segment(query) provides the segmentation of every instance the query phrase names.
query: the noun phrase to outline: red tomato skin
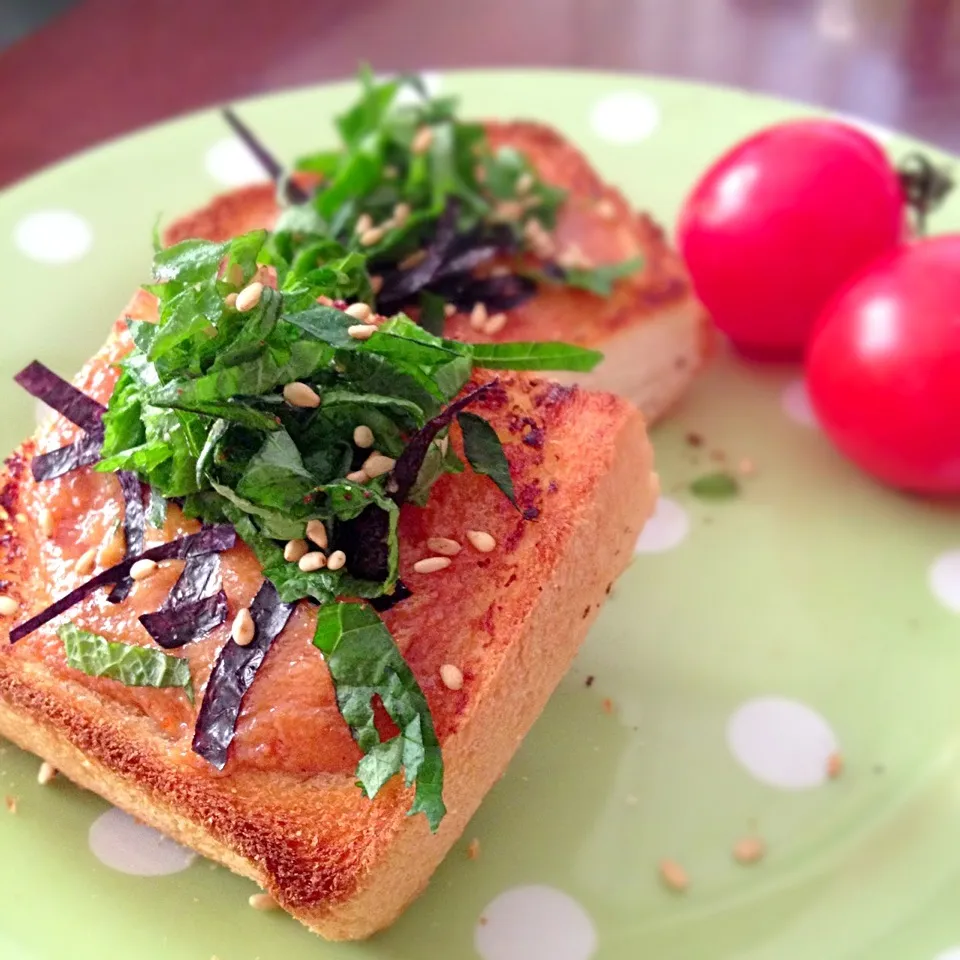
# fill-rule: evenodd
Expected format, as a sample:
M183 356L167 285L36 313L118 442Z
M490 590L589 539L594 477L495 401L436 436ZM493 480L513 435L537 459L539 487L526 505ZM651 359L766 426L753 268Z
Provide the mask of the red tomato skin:
M906 491L936 495L960 495L960 235L947 235L918 241L895 250L862 273L828 306L813 336L806 362L808 390L819 421L834 444L855 463L881 481Z
M854 127L828 120L799 120L773 126L745 140L721 157L696 185L683 207L678 225L678 242L697 293L719 327L744 354L764 359L801 359L813 325L828 301L856 273L900 242L905 224L905 202L897 175L877 143Z

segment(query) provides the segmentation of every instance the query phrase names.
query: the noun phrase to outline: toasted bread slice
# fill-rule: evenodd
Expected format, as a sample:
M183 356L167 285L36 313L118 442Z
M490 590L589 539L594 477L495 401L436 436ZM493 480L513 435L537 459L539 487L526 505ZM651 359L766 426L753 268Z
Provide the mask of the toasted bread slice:
M480 403L505 444L524 520L487 479L469 472L440 479L426 509L405 504L401 512L401 575L414 594L383 615L428 699L445 757L447 817L432 835L423 816L407 816L412 794L395 777L372 802L360 795L353 772L360 754L338 712L324 659L311 644L314 609L302 603L272 648L245 701L226 770L219 774L189 749L196 711L180 690L134 688L69 669L52 623L11 647L8 629L82 581L75 561L92 546L99 546L98 568L116 561L110 532L122 509L116 477L87 468L38 484L28 468L31 456L74 440L77 430L61 417L10 457L0 485L3 525L0 541L0 577L21 611L0 629L0 733L47 760L71 779L181 842L260 884L288 911L324 938L361 939L390 924L420 891L504 768L567 669L653 506L658 487L641 416L622 398L510 375ZM127 601L111 606L101 591L71 610L68 618L115 641L151 643L136 617L159 607L182 565L172 562L136 585ZM84 392L106 402L117 372L111 365L130 348L125 326L119 320L105 347L88 363L75 382ZM262 581L260 568L245 544L222 555L223 580L231 615L249 602ZM199 692L229 633L226 625L177 652L187 657ZM424 575L413 570L431 536L453 537L465 545L448 569ZM148 533L157 542L196 529L171 506L165 530ZM492 553L476 552L464 538L468 529L487 530L498 544ZM155 300L141 291L123 316L154 320ZM462 689L447 689L439 672L448 663L464 673ZM42 536L34 519L43 508L52 511L53 534Z
M618 189L604 183L582 153L550 127L532 122L490 123L486 127L493 147L510 146L525 154L544 180L570 192L561 211L555 235L560 250L575 244L586 258L599 265L642 257L643 269L617 283L609 299L569 288L542 289L537 296L511 311L507 325L491 338L472 329L467 316L460 314L448 320L447 336L467 341L561 340L604 351L605 359L593 373L564 380L621 394L632 400L651 423L668 411L681 397L712 351L710 320L694 295L681 259L667 244L663 232L648 215L634 212ZM278 212L273 185L265 184L238 189L215 198L209 205L171 224L164 237L168 245L193 236L221 241L250 230L274 225Z

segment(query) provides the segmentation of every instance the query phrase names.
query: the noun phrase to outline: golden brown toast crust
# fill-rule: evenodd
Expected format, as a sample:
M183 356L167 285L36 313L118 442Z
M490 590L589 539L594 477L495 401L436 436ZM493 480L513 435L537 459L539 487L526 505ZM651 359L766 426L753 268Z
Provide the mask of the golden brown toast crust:
M601 179L581 151L546 124L524 121L486 123L487 134L493 147L510 146L525 154L543 179L569 191L559 217L556 236L561 249L575 243L595 264L614 263L640 256L644 268L616 284L612 297L603 298L571 288L543 288L535 297L511 311L505 328L492 337L474 331L464 313L448 320L446 335L464 341L561 340L600 349L608 358L592 375L576 377L582 385L624 394L640 408L649 423L659 418L678 401L712 352L713 336L708 316L694 296L683 262L667 242L662 230L649 215L633 211L621 192ZM170 224L163 237L168 245L195 236L220 241L253 229L273 227L278 214L275 186L265 183L242 188L216 197L205 207ZM628 365L617 362L628 356Z
M507 763L563 675L614 579L624 568L657 492L642 421L629 404L616 398L517 377L504 380L505 390L484 409L504 441L522 500L540 511L536 523L523 522L486 481L469 473L443 479L426 510L404 506L401 523L401 574L415 594L387 614L388 623L431 703L445 755L447 817L436 835L430 835L424 817L406 817L411 797L396 777L373 802L362 797L349 769L297 770L234 764L222 775L180 756L181 741L142 704L133 705L119 685L69 672L37 652L51 642L52 630L41 631L0 654L0 733L42 756L72 778L140 819L259 883L299 920L329 939L360 939L391 923L422 888ZM7 514L0 537L0 577L27 613L44 606L46 590L36 584L48 549L31 520L42 492L27 467L35 442L30 440L7 463L0 500ZM490 556L465 554L455 577L414 573L426 535L449 535L455 527L489 529L499 544ZM109 343L76 381L87 391L109 391L102 365L122 350L118 325ZM283 696L283 660L275 647L248 699ZM466 680L462 691L447 691L437 679L440 663L462 663ZM224 569L243 568L245 546L224 555ZM96 625L97 600L90 600L76 614ZM237 590L257 588L250 577L228 589L233 613ZM145 315L151 300L140 293L128 311ZM37 440L46 448L60 436L56 426ZM603 544L585 563L584 544ZM310 669L326 671L319 656Z

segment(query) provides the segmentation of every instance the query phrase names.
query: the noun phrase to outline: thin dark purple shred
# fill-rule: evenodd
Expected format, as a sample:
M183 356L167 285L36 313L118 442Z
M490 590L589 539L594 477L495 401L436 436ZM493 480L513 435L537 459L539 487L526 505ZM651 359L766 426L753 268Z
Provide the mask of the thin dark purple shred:
M130 471L118 471L116 475L120 484L125 506L123 525L126 545L125 556L138 555L144 551L146 520L143 499L143 490L139 479L136 474ZM133 582L129 576L119 581L108 596L108 601L112 603L122 602L129 595Z
M57 478L81 467L96 463L101 459L102 437L98 434L88 434L74 442L50 452L36 455L31 462L31 469L34 479L39 482Z
M378 597L373 598L368 601L371 606L379 613L385 612L401 601L406 599L412 595L412 591L401 581L397 580L393 594L384 594Z
M252 685L270 647L287 623L296 605L281 602L274 584L265 580L249 608L256 628L254 639L249 645L240 646L231 639L224 645L213 668L198 715L192 745L193 750L220 771L225 767L230 745L235 735L237 721L244 696Z
M428 286L434 280L447 258L457 239L457 221L460 210L460 202L455 198L449 198L437 222L436 230L425 250L427 255L412 269L394 272L388 277L384 277L384 282L378 297L378 302L406 302Z
M82 429L90 433L102 432L102 418L106 408L94 399L89 397L38 361L34 361L13 377L17 383L33 396L47 404Z
M192 557L186 561L180 576L174 585L163 605L163 609L170 609L213 595L220 587L220 559L216 552Z
M499 384L499 379L494 379L478 386L451 403L436 416L427 422L409 441L396 463L393 473L393 478L397 488L390 496L399 505L405 501L416 480L430 445L440 430L450 425L459 412Z
M248 148L271 179L279 185L283 181L287 201L296 204L303 204L309 201L310 197L295 181L286 176L284 168L259 139L239 118L230 108L224 108L221 113L227 123Z
M164 607L158 612L141 615L139 621L159 646L167 649L174 649L199 639L224 622L227 616L227 597L222 589L213 595L172 607Z
M10 642L19 641L81 601L101 587L117 583L128 575L134 563L144 558L158 561L177 559L187 559L194 556L227 550L234 546L237 534L231 525L222 524L203 529L199 533L183 537L149 549L137 555L128 557L82 584L30 619L16 626L10 633Z

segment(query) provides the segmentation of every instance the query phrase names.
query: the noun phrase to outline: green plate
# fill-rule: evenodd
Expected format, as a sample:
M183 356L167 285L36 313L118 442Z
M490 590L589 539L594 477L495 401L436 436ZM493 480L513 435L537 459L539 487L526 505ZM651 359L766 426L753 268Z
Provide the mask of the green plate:
M210 960L468 960L701 960L960 960L960 516L956 509L908 500L874 486L834 454L813 422L796 369L749 366L723 355L655 439L665 496L570 675L426 892L391 931L363 945L325 945L283 914L260 914L246 905L254 886L190 855L65 782L36 786L37 760L9 746L0 750L0 794L18 798L15 816L0 812L0 956L5 960ZM31 429L35 408L8 378L34 356L69 373L97 347L131 292L148 275L154 222L198 206L219 188L244 182L258 171L210 111L126 138L51 169L0 195L0 261L4 264L1 446L11 448ZM808 109L728 90L632 76L552 72L485 72L429 78L462 97L470 115L526 115L554 124L586 150L603 173L668 224L697 173L721 150L751 130ZM242 114L280 156L290 158L330 140L330 118L354 96L352 85L336 85L267 97L242 105ZM756 464L735 501L706 503L687 494L688 481L714 468L719 455ZM664 888L657 869L664 857L683 865L692 883L682 896ZM732 848L748 835L763 838L768 852L750 867L734 861ZM845 758L842 776L827 778L828 757L837 751ZM957 203L938 220L938 228L960 225ZM912 144L884 132L895 154ZM471 838L481 841L477 860L465 855ZM689 430L704 436L700 448L686 442Z

